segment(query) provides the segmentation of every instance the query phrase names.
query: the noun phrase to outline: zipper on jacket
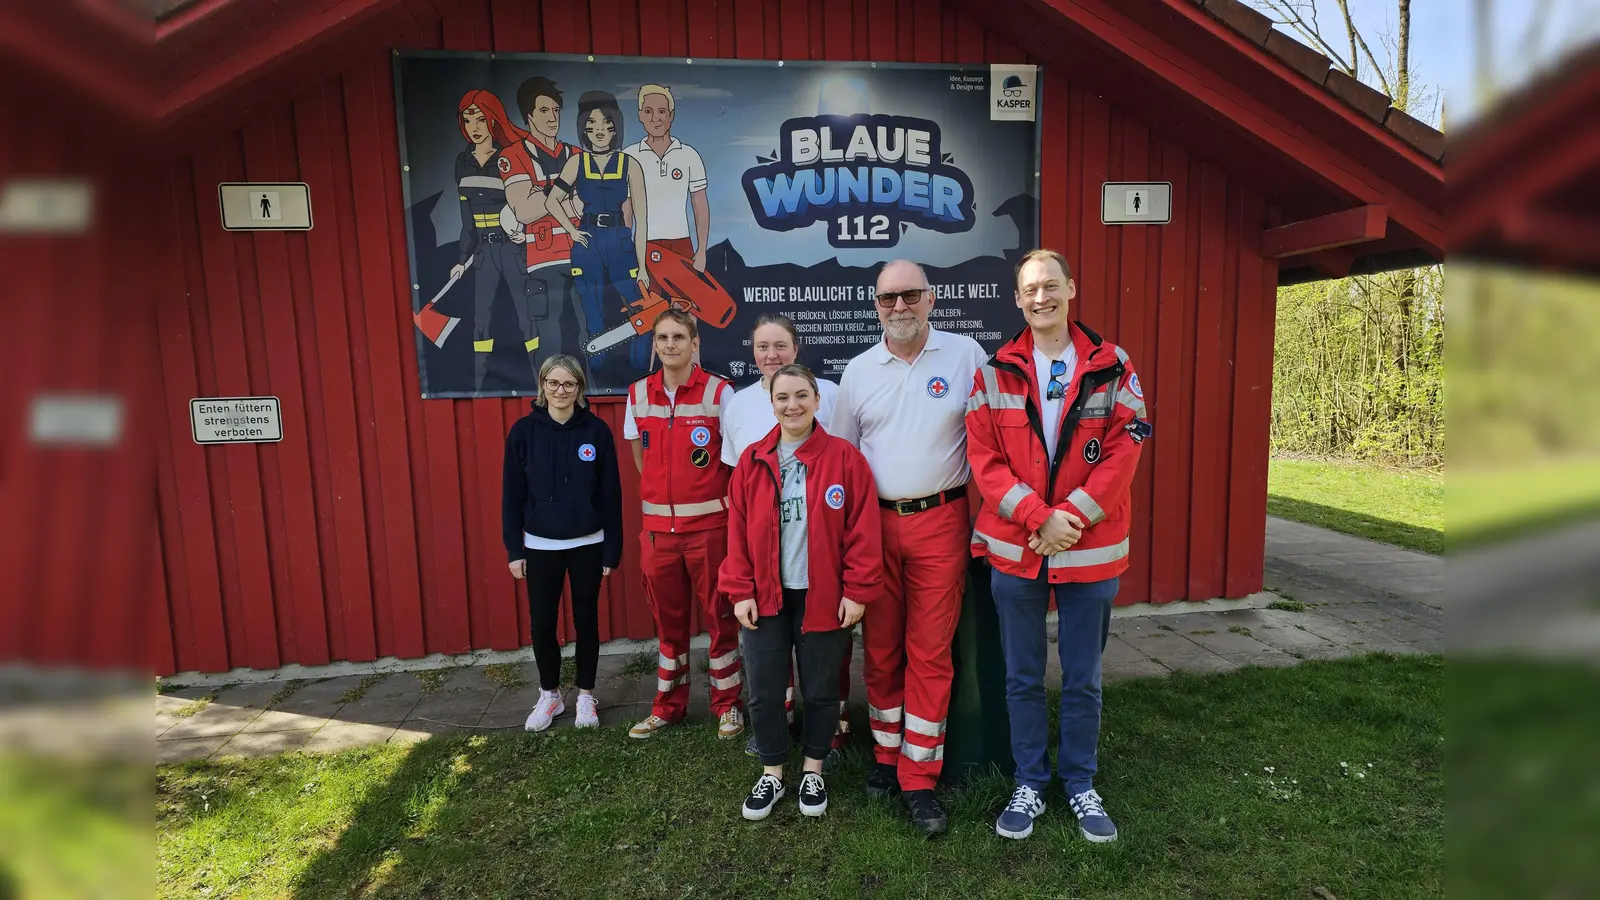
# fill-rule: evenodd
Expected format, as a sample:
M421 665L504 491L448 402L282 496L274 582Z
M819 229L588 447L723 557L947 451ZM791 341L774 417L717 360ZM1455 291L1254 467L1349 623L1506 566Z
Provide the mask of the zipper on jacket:
M762 461L773 480L775 491L775 526L776 536L775 548L777 552L777 557L776 565L779 583L779 599L781 612L783 590L782 579L782 540L781 536L782 518L782 485L781 474L773 469L772 465L764 459ZM802 634L806 633L802 619ZM808 548L808 565L809 563L809 546Z
M667 451L666 467L668 487L667 495L669 511L669 533L675 533L676 529L675 496L672 485L672 471L671 452L673 448L673 428L677 403L674 394L669 399L668 433L666 437ZM665 381L663 376L663 390Z
M1073 405L1063 418L1058 436L1057 452L1054 459L1049 460L1045 498L1053 497L1055 481L1066 454L1063 450L1063 442L1075 429L1080 419L1086 397L1103 384L1113 381L1126 371L1121 361L1110 367L1086 372L1079 381ZM1025 408L1036 437L1040 440L1041 447L1047 449L1043 431L1042 416L1031 390L1027 396ZM992 359L991 364L998 370L1004 370L1032 382L1035 376L1031 373L1026 374L1013 363Z

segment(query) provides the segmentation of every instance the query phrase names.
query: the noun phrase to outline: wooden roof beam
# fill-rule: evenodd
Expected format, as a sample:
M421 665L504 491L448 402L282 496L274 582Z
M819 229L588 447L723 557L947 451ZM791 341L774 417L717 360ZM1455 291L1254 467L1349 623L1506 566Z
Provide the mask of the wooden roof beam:
M1264 258L1283 259L1382 239L1387 235L1388 211L1385 205L1369 204L1328 215L1267 229L1263 232L1261 248Z

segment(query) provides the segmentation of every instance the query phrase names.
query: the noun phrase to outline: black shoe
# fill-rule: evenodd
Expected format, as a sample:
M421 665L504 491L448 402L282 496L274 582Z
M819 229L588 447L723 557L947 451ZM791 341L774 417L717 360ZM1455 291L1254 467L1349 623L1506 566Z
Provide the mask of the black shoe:
M766 819L778 801L785 796L785 788L781 780L769 774L763 774L757 781L743 805L742 814L746 820L757 821Z
M824 759L823 766L823 772L826 774L831 774L837 771L843 764L843 759L842 752L839 748L835 747L830 749Z
M903 800L914 826L929 835L937 834L945 831L948 825L948 817L936 799L934 791L930 789L906 791Z
M866 787L868 795L876 798L897 795L900 791L896 766L890 764L876 763L872 772L867 779Z
M748 757L759 759L760 754L757 745L757 740L756 735L752 733L747 742L744 752Z
M827 809L828 798L823 777L815 773L808 772L803 775L798 802L801 813L809 817L821 817Z

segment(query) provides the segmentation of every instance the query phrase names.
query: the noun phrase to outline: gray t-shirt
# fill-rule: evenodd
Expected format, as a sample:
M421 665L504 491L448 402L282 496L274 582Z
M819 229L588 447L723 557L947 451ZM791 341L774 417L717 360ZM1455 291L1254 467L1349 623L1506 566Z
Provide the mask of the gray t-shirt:
M808 563L807 507L805 481L805 465L796 458L796 451L805 441L791 442L780 440L778 445L780 492L780 533L781 585L787 589L805 589L809 587Z

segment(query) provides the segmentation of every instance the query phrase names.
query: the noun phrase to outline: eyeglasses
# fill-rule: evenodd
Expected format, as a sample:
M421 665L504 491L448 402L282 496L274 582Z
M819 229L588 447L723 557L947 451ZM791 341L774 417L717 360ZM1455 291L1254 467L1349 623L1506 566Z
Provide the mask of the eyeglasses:
M899 301L904 300L907 307L914 307L920 303L924 294L929 293L931 289L923 288L919 289L911 289L898 292L889 292L877 294L876 301L879 307L886 309L893 309Z
M569 393L578 390L578 383L571 381L562 381L546 380L543 384L546 390L552 393Z
M1067 367L1064 360L1056 360L1051 363L1050 376L1050 381L1047 387L1046 399L1052 401L1060 399L1064 396L1065 384L1061 381L1067 374Z

